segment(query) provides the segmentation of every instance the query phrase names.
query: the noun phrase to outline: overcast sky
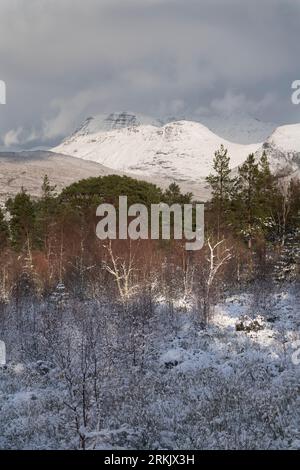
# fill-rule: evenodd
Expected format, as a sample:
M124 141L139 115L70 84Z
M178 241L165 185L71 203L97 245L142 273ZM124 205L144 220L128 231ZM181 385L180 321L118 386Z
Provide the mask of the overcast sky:
M291 105L291 83L300 77L300 0L56 0L0 0L0 80L5 80L7 87L7 105L0 105L0 144L1 148L28 147L57 143L77 126L86 116L122 110L141 112L156 117L170 115L194 118L207 114L245 111L263 120L279 123L300 122L300 106Z

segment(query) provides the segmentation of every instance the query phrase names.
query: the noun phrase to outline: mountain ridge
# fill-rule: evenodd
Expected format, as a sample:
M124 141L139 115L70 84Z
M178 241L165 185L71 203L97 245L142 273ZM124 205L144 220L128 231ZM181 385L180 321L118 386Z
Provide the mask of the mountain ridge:
M56 152L96 162L119 171L128 171L135 174L143 174L160 177L167 177L179 181L190 181L196 178L205 178L212 169L212 164L214 153L222 144L227 148L232 159L232 166L235 167L243 163L249 153L256 153L263 143L256 143L248 145L238 144L219 137L205 126L197 122L181 120L166 124L159 127L148 124L137 125L106 131L96 129L93 121L86 123L81 129L52 150Z

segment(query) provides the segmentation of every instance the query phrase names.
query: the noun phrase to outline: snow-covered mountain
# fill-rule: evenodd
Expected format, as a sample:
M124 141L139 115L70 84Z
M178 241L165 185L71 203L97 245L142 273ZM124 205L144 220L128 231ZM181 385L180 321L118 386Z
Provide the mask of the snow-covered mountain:
M278 127L270 136L263 145L263 149L266 153L269 159L271 166L275 171L286 170L292 173L293 172L300 173L300 124L293 124Z
M245 114L235 114L234 116L205 118L207 126L198 122L183 120L168 122L168 118L162 119L154 119L148 116L122 112L88 118L79 129L53 150L55 152L99 163L115 171L127 172L156 181L161 180L176 181L187 184L202 181L201 186L205 188L204 178L211 172L214 153L222 144L226 147L231 158L231 167L235 168L244 162L249 153L255 153L259 158L265 150L274 171L285 170L292 174L300 173L300 124L281 126L272 131L274 124L261 122ZM210 129L217 129L217 134Z
M122 112L116 112L108 114L101 114L94 117L89 117L75 132L76 135L106 131L130 127L137 127L141 125L152 125L157 127L161 127L172 122L186 120L200 123L206 126L214 133L222 138L232 142L243 144L251 144L255 142L264 142L278 126L274 123L264 122L243 112L230 113L221 113L208 115L206 114L195 116L191 119L183 115L174 116L168 115L155 118L144 114L140 114L124 111Z
M265 122L253 117L246 113L238 112L240 113L228 114L221 114L210 116L204 116L199 118L200 122L206 126L216 134L221 137L229 141L244 144L251 144L255 142L263 142L270 136L277 126L275 123Z
M93 134L97 132L105 132L114 130L119 129L131 127L138 127L142 125L151 125L159 127L162 125L162 121L143 114L139 114L125 111L121 112L116 112L108 114L102 114L87 118L85 121L74 133L75 136L82 135Z
M256 152L263 144L256 143L249 145L237 144L220 137L215 134L202 124L190 121L180 121L169 123L160 127L148 124L137 125L135 118L132 125L125 127L117 127L113 122L113 130L104 131L102 127L102 120L99 127L99 120L90 118L79 130L52 151L97 162L116 170L125 171L141 175L163 177L179 181L194 181L199 178L205 178L212 169L212 164L214 153L222 143L228 150L233 168L240 165L245 159L249 153Z

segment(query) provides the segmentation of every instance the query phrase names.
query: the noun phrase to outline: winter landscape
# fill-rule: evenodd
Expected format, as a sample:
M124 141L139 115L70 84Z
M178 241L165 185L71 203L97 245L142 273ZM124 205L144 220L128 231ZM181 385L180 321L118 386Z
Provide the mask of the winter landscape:
M23 1L4 2L0 9L0 52L8 47L9 27L14 28L13 54L4 60L7 99L0 99L0 430L0 450L154 450L300 450L300 108L291 102L291 77L296 71L288 52L297 38L300 15L299 4L274 0L271 14L266 0L260 14L269 24L266 41L257 43L250 29L238 30L231 36L231 14L242 14L236 0L184 4L176 0L171 11L169 0L146 0L142 7L136 0L86 1L87 9L79 1L42 1L45 13L31 0L28 12ZM196 206L204 204L203 248L187 250L186 237L176 237L176 208L192 207L192 227L197 228ZM99 237L100 207L114 207L117 223L115 236ZM159 237L153 237L152 205L169 208L169 238L163 236L164 217L161 213ZM19 49L25 30L23 71L31 75L34 85L19 84L11 56L20 65ZM256 17L255 3L247 8L248 19L261 40L267 33ZM291 35L278 38L271 28L284 18ZM125 226L121 217L120 197L125 195L135 214L128 212ZM142 204L147 210L147 237L137 222ZM226 65L209 39L213 32L227 58ZM244 60L244 49L239 50L238 37L255 63L255 73ZM225 16L225 29L214 15L217 7ZM9 78L16 96L23 95L19 104L9 94ZM30 14L43 22L29 27ZM206 47L195 48L195 37L202 39ZM38 40L52 39L40 49ZM136 238L127 227L135 223ZM140 39L140 45L131 34L132 27ZM36 100L26 101L34 89ZM77 27L80 38L75 38L72 27ZM274 60L274 42L280 52ZM11 22L18 8L19 21ZM36 52L34 60L25 49ZM220 77L224 80L217 98ZM175 42L180 32L183 42Z
M192 128L196 139L195 149L180 154L181 165L173 163L183 176L164 190L142 178L143 167L151 178L160 170L161 160L152 160L151 145L135 157L133 168L129 159L130 148L142 148L142 138L148 146L144 125L127 126L116 131L96 130L90 135L86 125L52 152L2 157L2 164L29 167L29 175L38 170L35 185L50 165L63 164L65 157L58 152L72 152L79 158L90 156L98 164L80 167L80 180L58 192L46 176L39 192L28 193L22 188L7 200L1 216L1 337L7 348L7 365L1 369L1 421L6 423L1 436L1 448L70 449L297 449L299 445L299 268L300 264L299 231L300 188L297 161L300 154L293 140L293 126L276 129L264 144L249 146L264 158L246 157L249 145L233 144L227 146L235 153L230 173L230 158L223 146L214 154L212 146L222 141L210 131L199 123L183 122L169 124L170 132L158 139L166 159L168 145L177 153L182 141L192 145L191 139L181 134ZM191 202L192 194L181 193L180 182L194 176L186 170L193 159L199 162L199 178L210 193L206 207L206 246L197 253L186 252L183 243L145 240L102 242L95 237L95 209L102 200L111 201L125 193L134 202L152 203L162 200L169 204ZM124 160L113 160L116 167L103 171L110 162L100 152L115 154L101 143L124 136L127 141L136 137L139 143L119 144L124 152ZM208 145L207 158L197 158L197 146ZM126 169L140 172L139 180L122 174ZM269 168L268 153L275 164L273 174ZM150 136L161 131L150 128ZM174 138L179 140L178 146L169 140ZM11 193L11 184L4 189Z

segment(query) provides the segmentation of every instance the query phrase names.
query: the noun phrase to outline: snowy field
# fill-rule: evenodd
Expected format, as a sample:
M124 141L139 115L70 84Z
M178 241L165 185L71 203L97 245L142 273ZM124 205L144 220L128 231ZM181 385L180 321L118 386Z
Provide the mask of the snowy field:
M249 292L228 297L216 306L212 323L207 329L200 329L195 311L181 301L176 305L159 300L152 308L154 312L141 322L133 309L127 312L128 316L120 315L118 309L94 301L81 304L70 302L57 316L56 326L50 325L43 306L28 305L30 321L13 338L9 333L10 326L16 321L16 311L11 313L6 323L2 322L0 333L7 344L8 356L8 367L0 369L0 418L1 424L0 449L60 449L75 448L98 449L300 449L299 415L300 411L300 357L295 342L299 340L299 288L288 286L260 295ZM242 324L241 332L236 330L236 324ZM147 310L145 306L138 305L137 309Z

